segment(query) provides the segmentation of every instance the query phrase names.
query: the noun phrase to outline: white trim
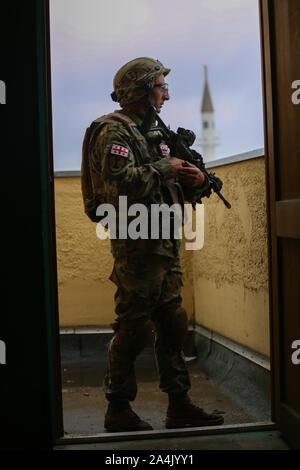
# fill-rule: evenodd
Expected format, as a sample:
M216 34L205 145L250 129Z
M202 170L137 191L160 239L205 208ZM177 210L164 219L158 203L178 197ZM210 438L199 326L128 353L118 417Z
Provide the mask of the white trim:
M113 333L113 329L108 327L86 326L80 326L76 327L61 327L59 332L63 335L72 334L90 334Z
M146 431L118 432L112 433L108 432L91 435L70 434L57 439L54 449L58 450L64 445L96 443L102 444L101 443L118 441L143 440L159 438L179 437L198 436L203 436L223 434L248 432L259 431L268 431L277 430L277 427L275 423L271 421L267 421L263 422L260 422L224 425L218 426L183 428L173 429L166 429Z
M54 171L54 177L80 177L81 175L81 171L79 170L60 170L58 171Z
M222 158L207 162L205 165L207 169L232 164L251 159L260 158L264 157L264 148L258 148L260 149L255 149L250 151Z

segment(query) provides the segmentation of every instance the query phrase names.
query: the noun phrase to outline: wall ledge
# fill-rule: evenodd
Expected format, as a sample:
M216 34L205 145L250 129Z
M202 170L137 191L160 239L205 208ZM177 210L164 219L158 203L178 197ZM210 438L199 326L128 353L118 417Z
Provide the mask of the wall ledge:
M237 343L232 340L202 326L198 325L189 325L189 331L194 331L210 340L220 344L230 350L269 371L270 371L270 362L269 358L243 345ZM113 334L113 329L105 326L77 326L71 327L64 326L66 327L60 327L60 335L77 335L100 334Z
M212 168L240 162L246 160L253 159L261 157L264 157L264 148L261 148L234 155L208 162L205 164L206 168ZM54 177L56 178L81 177L81 170L60 170L58 171L54 171Z
M255 149L250 151L234 155L223 158L217 159L216 160L205 163L206 168L213 168L217 167L231 164L236 163L247 160L264 157L264 148L258 148L260 149Z
M59 171L54 171L54 176L55 178L64 177L64 178L69 177L80 177L81 175L81 171L79 170L61 170Z
M77 334L77 335L84 334L92 334L113 333L113 329L109 327L103 326L62 326L59 331L60 335Z

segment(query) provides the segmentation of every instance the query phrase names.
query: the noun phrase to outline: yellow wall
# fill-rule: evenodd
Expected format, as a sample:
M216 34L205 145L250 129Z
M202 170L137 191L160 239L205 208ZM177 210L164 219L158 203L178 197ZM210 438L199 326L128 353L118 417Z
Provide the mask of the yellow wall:
M182 260L184 287L183 293L184 305L188 312L190 320L266 355L269 354L268 290L267 243L265 197L265 174L263 157L216 168L216 172L224 182L224 195L233 205L229 211L215 195L205 200L204 210L205 228L204 247L198 251L183 251ZM59 306L60 326L107 326L114 321L114 308L113 297L115 290L114 284L108 280L113 265L109 241L99 240L96 235L96 225L90 221L84 213L82 204L79 177L56 177L55 181Z
M216 172L224 184L222 193L230 201L232 208L228 210L215 194L205 201L205 236L203 250L194 252L193 263L195 314L196 323L205 327L265 355L269 355L268 264L264 158L258 158L216 168Z
M92 223L84 213L82 201L79 177L55 178L55 199L56 221L58 278L59 310L60 326L105 325L111 323L113 318L113 304L112 300L114 291L113 285L108 279L112 269L112 261L109 241L99 239L96 235L96 224Z
M110 240L100 240L96 235L96 224L90 221L84 213L81 192L80 177L56 177L55 182L56 241L57 245L59 314L60 326L109 326L114 320L114 301L115 285L108 279L111 273L113 265L113 260L110 250ZM182 263L184 271L183 280L185 284L183 295L183 303L191 318L193 311L193 278L191 269L190 252L185 252L183 256Z

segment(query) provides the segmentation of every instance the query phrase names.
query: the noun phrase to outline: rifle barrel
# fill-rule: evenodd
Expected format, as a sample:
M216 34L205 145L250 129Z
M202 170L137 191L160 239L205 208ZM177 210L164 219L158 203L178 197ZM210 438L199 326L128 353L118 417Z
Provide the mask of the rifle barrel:
M220 198L224 203L226 207L230 209L231 207L231 205L224 197L219 191L214 191Z

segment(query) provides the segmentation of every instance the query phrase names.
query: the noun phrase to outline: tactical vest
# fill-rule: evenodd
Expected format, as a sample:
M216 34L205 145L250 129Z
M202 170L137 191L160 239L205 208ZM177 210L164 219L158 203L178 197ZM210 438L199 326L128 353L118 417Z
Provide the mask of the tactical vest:
M160 150L158 145L149 145L144 137L139 130L136 123L129 117L121 113L114 112L103 116L93 121L90 127L86 129L82 149L81 180L81 188L85 212L92 221L97 222L101 219L96 216L97 207L101 204L107 202L101 168L93 169L90 164L90 153L93 147L95 140L101 129L105 124L114 123L117 121L121 122L126 128L130 136L130 146L134 152L137 166L149 163L164 156ZM166 199L164 201L170 204L176 202L185 203L180 185L176 183L170 185L166 185L164 189ZM163 202L156 199L148 202L158 203Z

